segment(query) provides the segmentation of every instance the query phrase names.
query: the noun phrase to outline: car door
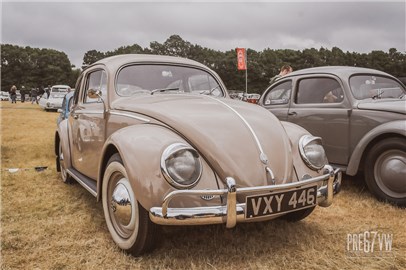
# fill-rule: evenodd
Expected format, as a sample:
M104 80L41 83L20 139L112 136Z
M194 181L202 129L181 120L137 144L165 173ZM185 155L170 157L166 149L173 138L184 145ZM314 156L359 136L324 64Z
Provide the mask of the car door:
M294 97L288 110L288 121L295 123L303 127L313 135L321 137L323 141L323 145L330 163L341 165L347 165L349 157L349 119L351 112L343 85L339 79L333 76L319 76L309 75L297 80L294 89Z
M261 105L273 113L278 119L282 121L286 121L288 117L288 110L291 97L292 84L292 80L290 79L281 82L273 86L265 91L263 97L260 101Z
M72 164L75 169L81 173L92 179L97 179L98 171L98 164L105 138L105 102L107 102L107 77L106 72L102 69L96 67L87 72L83 79L82 87L79 95L77 104L73 108L69 118L72 136L72 142L71 146L72 152ZM91 98L88 95L89 90L100 90L102 97Z

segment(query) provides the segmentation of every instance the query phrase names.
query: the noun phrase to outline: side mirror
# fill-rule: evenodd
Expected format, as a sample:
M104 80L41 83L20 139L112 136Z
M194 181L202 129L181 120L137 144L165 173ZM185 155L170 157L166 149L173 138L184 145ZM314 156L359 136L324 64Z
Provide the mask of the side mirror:
M89 89L87 93L88 97L93 99L97 98L101 98L102 94L103 93L99 90L91 89Z

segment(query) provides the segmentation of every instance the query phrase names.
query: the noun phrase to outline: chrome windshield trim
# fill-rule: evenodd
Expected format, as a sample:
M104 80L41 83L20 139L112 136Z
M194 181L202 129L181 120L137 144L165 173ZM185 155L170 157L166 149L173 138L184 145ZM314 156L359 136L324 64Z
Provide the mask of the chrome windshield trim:
M264 151L260 142L255 132L251 126L248 122L242 115L229 105L222 101L218 99L213 97L207 96L207 97L220 103L232 111L242 120L245 125L249 130L253 137L260 153L260 154L259 158L262 163L266 165L268 164L268 158L264 152Z
M110 111L110 114L113 115L122 116L131 118L142 121L148 123L150 122L150 120L145 118L133 115L129 113L125 113L121 112Z

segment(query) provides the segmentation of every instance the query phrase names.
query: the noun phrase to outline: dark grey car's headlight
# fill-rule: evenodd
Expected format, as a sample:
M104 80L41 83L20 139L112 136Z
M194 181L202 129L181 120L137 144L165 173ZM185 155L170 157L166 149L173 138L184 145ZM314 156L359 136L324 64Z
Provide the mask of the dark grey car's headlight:
M164 151L161 158L161 169L166 180L174 187L183 189L192 187L197 184L201 176L202 172L202 166L201 162L200 157L197 151L190 146L186 144L182 143L174 143L167 147Z
M324 149L322 145L322 141L320 137L316 137L309 135L305 135L300 138L299 143L299 150L302 158L308 167L314 170L319 170L323 168L327 163L327 158Z

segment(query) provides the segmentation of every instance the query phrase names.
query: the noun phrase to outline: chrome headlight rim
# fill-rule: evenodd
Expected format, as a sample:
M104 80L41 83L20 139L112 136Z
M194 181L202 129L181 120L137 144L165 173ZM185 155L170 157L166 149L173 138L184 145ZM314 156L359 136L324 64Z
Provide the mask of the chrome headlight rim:
M162 173L166 181L172 186L178 189L189 189L197 185L202 175L203 168L199 153L192 147L190 145L183 143L174 143L165 148L165 149L162 154L161 159L161 165L160 163ZM198 163L200 170L198 174L198 176L194 181L189 184L184 184L180 183L171 177L171 176L166 165L166 163L167 159L176 153L180 151L184 151L185 150L192 152L197 157L199 164Z
M309 168L313 170L318 171L322 169L327 164L328 164L326 155L324 154L325 161L323 165L318 166L311 162L304 150L306 146L312 143L316 143L322 146L322 139L321 137L317 137L310 135L304 135L300 138L299 143L299 151L302 158L302 159Z

